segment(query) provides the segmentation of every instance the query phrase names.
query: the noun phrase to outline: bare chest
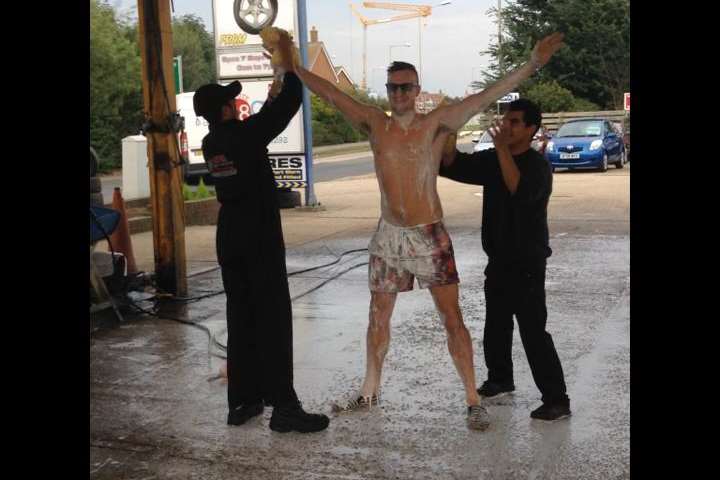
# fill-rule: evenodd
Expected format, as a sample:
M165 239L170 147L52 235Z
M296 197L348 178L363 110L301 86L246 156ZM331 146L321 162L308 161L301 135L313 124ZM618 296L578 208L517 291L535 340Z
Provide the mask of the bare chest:
M406 128L390 120L372 133L371 142L376 161L379 166L392 166L400 163L408 167L414 164L429 162L432 152L432 133L423 122L416 122Z

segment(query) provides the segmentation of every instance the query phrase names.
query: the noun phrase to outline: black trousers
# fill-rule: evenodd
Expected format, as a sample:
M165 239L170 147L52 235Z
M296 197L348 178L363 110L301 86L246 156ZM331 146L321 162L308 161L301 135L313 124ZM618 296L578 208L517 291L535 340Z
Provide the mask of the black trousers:
M233 409L243 404L263 401L268 404L276 406L297 402L293 384L292 310L287 277L281 227L277 224L277 232L258 231L248 227L246 208L230 205L222 205L219 214L216 245L226 296L228 339L227 351L228 369L228 408Z
M568 401L562 368L551 336L546 330L547 313L545 299L545 261L537 262L531 265L512 265L496 263L491 260L485 270L486 277L484 289L486 304L486 319L483 342L485 360L488 371L488 380L497 383L513 383L512 343L513 337L513 315L516 316L522 342L535 383L542 394L542 402Z

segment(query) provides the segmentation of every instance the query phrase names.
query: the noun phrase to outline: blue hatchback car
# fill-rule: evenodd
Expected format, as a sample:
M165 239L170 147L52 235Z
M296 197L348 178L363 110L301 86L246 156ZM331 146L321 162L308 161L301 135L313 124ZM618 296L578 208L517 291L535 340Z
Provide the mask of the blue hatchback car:
M608 164L612 163L618 168L623 168L626 162L626 153L623 138L616 131L608 120L593 118L571 120L561 126L546 147L545 156L554 169L559 168L594 168L603 172L608 170Z

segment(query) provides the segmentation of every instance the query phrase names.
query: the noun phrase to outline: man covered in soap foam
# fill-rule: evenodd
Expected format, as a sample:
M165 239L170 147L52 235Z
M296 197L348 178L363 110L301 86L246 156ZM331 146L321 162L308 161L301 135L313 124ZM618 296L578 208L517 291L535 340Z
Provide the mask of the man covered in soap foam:
M458 277L451 240L443 224L443 210L435 187L445 139L465 124L469 119L512 90L550 60L551 56L562 46L563 34L555 33L539 41L533 50L529 61L481 92L467 97L460 103L439 107L426 115L415 111L415 100L421 90L417 73L413 65L394 61L387 70L386 86L391 108L390 116L377 107L360 103L327 81L303 68L296 59L295 72L309 89L334 106L355 126L368 134L374 157L374 164L381 195L381 217L369 246L369 285L371 297L366 343L367 349L365 379L359 391L333 407L336 412L366 410L379 401L382 365L389 346L390 320L398 292L411 291L416 278L420 288L428 288L446 329L448 349L464 386L467 406L466 419L469 429L484 430L489 426L489 416L476 390L471 338L464 324L458 298Z

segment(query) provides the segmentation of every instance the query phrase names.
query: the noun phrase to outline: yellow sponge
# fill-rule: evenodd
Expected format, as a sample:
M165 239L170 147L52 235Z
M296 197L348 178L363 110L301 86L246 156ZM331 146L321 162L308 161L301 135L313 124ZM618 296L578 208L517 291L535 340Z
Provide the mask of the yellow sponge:
M287 33L286 31L275 27L265 27L259 34L263 41L263 47L272 52L271 63L274 66L280 66L283 62L282 53L278 47L281 34L281 32ZM292 50L293 60L295 64L300 64L299 53L297 48L292 44Z

